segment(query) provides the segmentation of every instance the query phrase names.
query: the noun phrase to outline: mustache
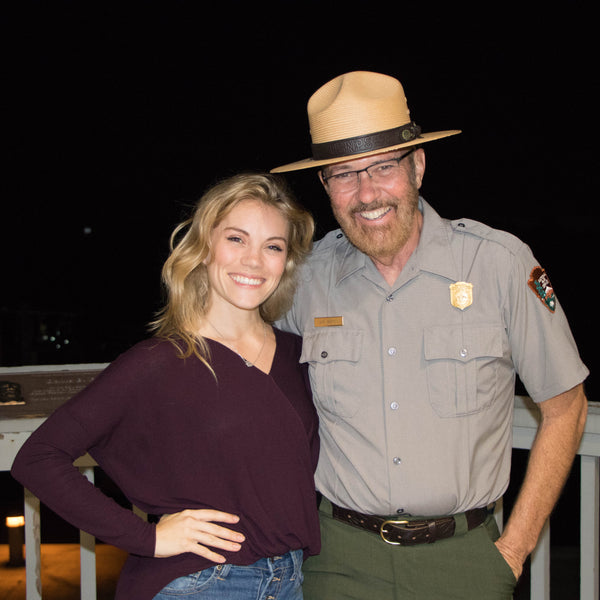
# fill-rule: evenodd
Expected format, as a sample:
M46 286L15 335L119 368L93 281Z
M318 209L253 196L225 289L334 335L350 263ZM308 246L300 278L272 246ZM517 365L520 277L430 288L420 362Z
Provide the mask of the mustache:
M384 202L374 201L375 202L367 203L360 202L352 208L351 213L358 213L372 211L377 210L383 208L396 208L399 204L396 202L392 202L388 201Z

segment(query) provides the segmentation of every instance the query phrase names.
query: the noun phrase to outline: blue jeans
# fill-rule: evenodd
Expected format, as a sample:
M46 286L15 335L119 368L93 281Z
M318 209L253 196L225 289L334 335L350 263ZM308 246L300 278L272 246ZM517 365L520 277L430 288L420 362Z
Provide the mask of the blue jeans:
M154 600L291 600L302 600L302 568L303 554L302 550L295 550L285 555L262 559L249 566L239 566L227 564L218 565L174 580L161 590Z

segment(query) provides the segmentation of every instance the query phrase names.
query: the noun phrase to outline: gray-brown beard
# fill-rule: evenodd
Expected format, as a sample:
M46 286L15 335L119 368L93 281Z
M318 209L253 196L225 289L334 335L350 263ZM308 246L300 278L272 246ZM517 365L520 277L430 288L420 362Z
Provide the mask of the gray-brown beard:
M384 206L391 206L396 213L396 219L391 223L377 227L371 226L367 229L362 227L352 215L344 214L333 209L334 215L346 237L355 247L372 258L384 261L394 256L404 247L414 230L418 212L418 190L415 186L411 186L403 200L397 199L393 203L362 205L354 208L353 213L371 210Z

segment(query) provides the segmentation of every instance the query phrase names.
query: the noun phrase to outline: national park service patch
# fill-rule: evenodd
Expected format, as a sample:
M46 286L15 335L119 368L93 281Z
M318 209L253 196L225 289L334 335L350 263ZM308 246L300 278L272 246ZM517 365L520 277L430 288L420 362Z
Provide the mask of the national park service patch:
M531 272L528 282L529 286L538 297L546 306L551 312L554 312L556 307L556 299L554 293L554 291L548 276L544 269L537 265Z

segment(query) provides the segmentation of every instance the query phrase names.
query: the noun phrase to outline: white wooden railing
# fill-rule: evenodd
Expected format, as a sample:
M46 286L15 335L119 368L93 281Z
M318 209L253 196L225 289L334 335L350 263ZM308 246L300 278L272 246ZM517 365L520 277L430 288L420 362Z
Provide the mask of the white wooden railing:
M581 476L580 491L580 600L599 600L600 521L600 402L589 402L587 423L581 444L579 448ZM531 600L550 600L550 527L548 523L531 557ZM528 397L516 396L513 424L513 448L522 449L530 449L537 430L539 411ZM496 517L501 522L501 514Z
M586 427L579 451L581 475L580 506L580 600L599 600L600 518L600 402L590 402ZM26 566L26 600L42 600L40 551L40 504L37 498L25 489L24 493ZM21 419L0 419L0 470L9 470L18 450L28 437L43 422L44 417ZM531 558L531 600L550 600L550 527L548 523ZM516 396L513 429L513 448L522 449L530 448L537 430L539 411L528 397ZM96 580L95 539L90 535L80 531L81 577L81 599L96 600ZM94 462L87 454L75 463L92 482L94 477ZM501 528L503 518L501 504L495 514ZM4 371L14 373L14 369L0 368L0 377Z

